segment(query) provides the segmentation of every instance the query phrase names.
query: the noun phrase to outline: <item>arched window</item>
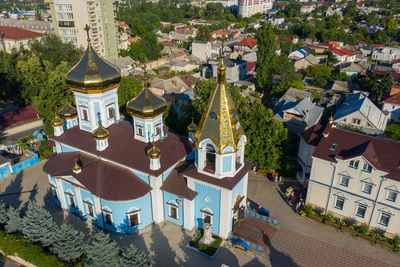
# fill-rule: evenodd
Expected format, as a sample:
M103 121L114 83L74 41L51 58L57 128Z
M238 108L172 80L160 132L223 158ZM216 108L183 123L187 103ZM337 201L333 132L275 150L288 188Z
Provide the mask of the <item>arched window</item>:
M94 214L93 201L92 203L91 199L87 198L84 200L85 206L86 204L87 215L92 216L90 217L95 217Z
M136 226L140 224L140 209L133 207L127 212L127 214L129 222L129 226L132 227Z
M69 202L69 206L73 208L76 208L75 199L73 192L71 190L67 190L65 193L68 197Z
M213 219L213 215L214 215L212 211L208 207L206 208L201 209L202 214L203 224L208 223L212 225L213 223L212 224Z
M106 224L111 225L113 225L112 214L112 212L110 208L106 206L104 206L102 210L104 218Z
M215 171L215 158L216 158L215 154L216 152L214 146L211 144L207 144L206 147L206 159L205 170L214 173Z

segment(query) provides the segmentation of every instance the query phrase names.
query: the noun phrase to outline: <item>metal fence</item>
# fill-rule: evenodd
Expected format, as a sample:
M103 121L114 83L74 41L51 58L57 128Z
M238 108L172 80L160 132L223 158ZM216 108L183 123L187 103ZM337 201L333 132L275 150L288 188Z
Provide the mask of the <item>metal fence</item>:
M247 215L251 217L256 218L271 224L277 226L275 227L279 227L279 222L276 220L266 216L261 215L256 212L250 211L251 210L246 210L246 215Z

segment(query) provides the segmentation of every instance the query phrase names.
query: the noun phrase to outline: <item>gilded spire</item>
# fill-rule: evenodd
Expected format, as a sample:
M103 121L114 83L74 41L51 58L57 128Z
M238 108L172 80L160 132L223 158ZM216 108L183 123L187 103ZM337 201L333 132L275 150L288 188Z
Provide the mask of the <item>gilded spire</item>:
M75 157L74 160L74 165L73 170L76 172L80 170L80 165L79 167L78 161Z
M194 122L194 118L192 116L192 120L191 122L187 127L188 131L193 133L196 132L197 128L197 126Z
M161 154L161 152L155 145L154 139L153 138L152 146L147 152L147 154L148 158L152 159L156 159L160 158Z
M205 111L195 134L196 145L199 146L200 142L204 140L209 139L216 145L218 149L217 153L222 154L225 147L231 147L235 150L237 149L237 145L241 137L244 133L237 114L230 94L225 81L225 73L226 69L223 60L223 55L221 55L221 62L218 68L218 82L216 88L212 93Z
M103 140L109 137L110 131L102 126L102 124L100 118L100 114L98 114L99 118L99 122L98 120L99 125L92 134L93 137L97 140Z
M53 122L51 122L53 127L59 127L63 126L63 121L59 118L57 114L55 114L55 118L51 121Z

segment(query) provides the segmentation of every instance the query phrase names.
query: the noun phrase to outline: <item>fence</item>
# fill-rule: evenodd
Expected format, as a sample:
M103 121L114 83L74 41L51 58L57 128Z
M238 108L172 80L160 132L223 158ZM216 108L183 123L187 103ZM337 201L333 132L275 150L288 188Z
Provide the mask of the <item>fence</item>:
M264 248L259 245L253 243L247 240L243 240L243 239L236 236L232 234L231 238L232 242L234 242L238 240L242 240L248 244L249 248L250 249L251 249L259 253L264 254Z
M256 218L271 224L277 226L275 227L279 227L279 222L276 220L266 216L261 215L256 212L250 211L251 210L246 210L246 215L250 216L251 217Z

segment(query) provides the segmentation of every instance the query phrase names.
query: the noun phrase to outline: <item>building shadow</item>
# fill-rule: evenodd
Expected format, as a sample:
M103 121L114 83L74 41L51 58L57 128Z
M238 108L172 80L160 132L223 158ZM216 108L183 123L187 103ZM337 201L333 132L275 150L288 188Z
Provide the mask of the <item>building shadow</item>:
M153 224L151 228L151 236L150 234L151 243L149 249L151 256L151 262L158 262L153 266L163 266L167 267L172 266L176 266L177 264L175 259L176 257L176 253L171 247L168 239L161 230L159 225Z
M24 171L22 170L15 175L15 177L11 178L6 178L8 179L12 179L10 182L0 195L0 200L1 200L9 205L19 208L22 202L21 197L22 194L29 193L31 192L31 190L25 191L23 191L22 183L23 179Z
M28 203L36 200L36 197L38 193L38 186L36 182L32 190L29 194L29 198L28 199L24 204L21 210L24 211L26 211Z
M267 250L265 253L268 253L267 258L268 256L272 267L298 267L299 265L295 263L293 259L288 255L279 251L279 250L275 249L271 242L269 237L267 235L263 234L263 240L265 245L269 251L269 254Z

